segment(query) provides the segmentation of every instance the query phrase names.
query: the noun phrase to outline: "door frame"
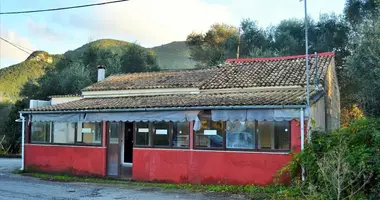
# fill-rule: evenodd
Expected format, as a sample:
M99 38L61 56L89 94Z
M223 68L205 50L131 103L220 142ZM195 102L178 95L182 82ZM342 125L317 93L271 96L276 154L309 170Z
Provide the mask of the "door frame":
M119 163L120 161L120 166L129 167L133 167L133 160L132 158L132 162L124 162L125 144L125 135L127 123L131 123L132 125L132 140L134 140L134 123L132 122L121 122L123 123L122 128L122 130L120 134L121 141L120 144L120 156ZM132 146L132 152L133 150L133 144Z
M110 147L110 132L109 127L110 129L110 123L118 123L118 122L113 122L107 121L106 124L106 141L105 139L106 145L105 143L106 149L106 176L111 176L110 175L108 175L108 171L109 165L108 167L109 159L109 155L108 155ZM122 123L124 122L119 122L119 126L118 131L118 160L118 165L117 163L118 168L117 177L120 177L121 167L121 162L120 164L121 158L120 160L121 154L120 156L121 141L120 136L122 132Z

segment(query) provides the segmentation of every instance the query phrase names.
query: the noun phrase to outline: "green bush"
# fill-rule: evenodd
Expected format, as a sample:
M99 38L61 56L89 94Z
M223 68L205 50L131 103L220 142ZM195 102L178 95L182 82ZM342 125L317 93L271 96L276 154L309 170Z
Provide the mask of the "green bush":
M290 175L294 183L297 183L304 195L310 199L350 199L360 198L364 195L369 199L380 199L380 119L367 119L365 118L354 122L347 127L328 134L320 131L316 131L312 132L312 140L310 144L306 144L304 150L300 153L294 156L293 161L286 166L279 172L279 176ZM305 181L299 182L299 173L301 166L305 168Z

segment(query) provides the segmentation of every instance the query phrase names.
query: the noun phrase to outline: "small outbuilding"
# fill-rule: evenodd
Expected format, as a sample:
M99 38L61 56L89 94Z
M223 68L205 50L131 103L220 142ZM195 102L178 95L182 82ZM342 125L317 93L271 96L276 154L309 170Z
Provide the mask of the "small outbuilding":
M112 75L104 79L104 68L99 68L98 82L82 90L81 96L53 96L51 101L41 107L35 106L20 112L21 117L25 120L23 164L29 169L51 172L66 172L81 175L112 176L142 181L161 181L179 183L214 184L253 184L264 185L272 183L274 174L292 159L291 152L299 152L308 119L312 128L318 128L329 131L338 128L340 123L339 117L340 109L339 91L334 62L334 52L310 55L310 107L306 103L306 71L304 55L272 58L230 59L224 64L215 68Z

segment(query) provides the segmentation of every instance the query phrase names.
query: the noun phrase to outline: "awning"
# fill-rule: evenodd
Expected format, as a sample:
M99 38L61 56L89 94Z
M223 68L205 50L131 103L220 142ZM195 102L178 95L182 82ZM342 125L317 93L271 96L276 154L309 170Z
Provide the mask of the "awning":
M265 121L263 120L270 121L282 121L286 120L288 121L294 119L298 119L300 116L299 109L252 109L244 110L246 109L243 109L239 110L212 110L212 120L215 121L229 121L227 120L233 121L237 120L242 121Z
M140 112L103 112L81 113L73 113L51 114L32 114L31 121L34 122L42 121L71 122L90 122L113 121L120 121L124 122L129 121L129 122L138 121L191 121L196 120L199 111L193 110L195 111L162 111Z

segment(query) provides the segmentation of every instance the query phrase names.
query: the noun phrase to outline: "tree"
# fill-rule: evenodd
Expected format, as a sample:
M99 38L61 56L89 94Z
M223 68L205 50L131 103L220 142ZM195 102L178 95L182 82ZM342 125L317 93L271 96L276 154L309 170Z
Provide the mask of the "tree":
M378 90L380 86L380 38L380 17L366 22L359 26L357 30L359 36L353 40L353 44L352 55L347 58L347 65L349 77L354 83L356 85L354 98L359 104L365 110L366 114L380 116L380 94Z
M190 50L190 57L197 62L197 67L202 68L214 66L223 62L227 58L235 57L236 53L238 34L238 28L230 25L224 24L214 24L205 34L199 33L194 32L188 35L186 42Z
M347 19L351 24L354 27L367 20L373 18L379 14L380 4L380 0L347 0L346 3L344 12Z

